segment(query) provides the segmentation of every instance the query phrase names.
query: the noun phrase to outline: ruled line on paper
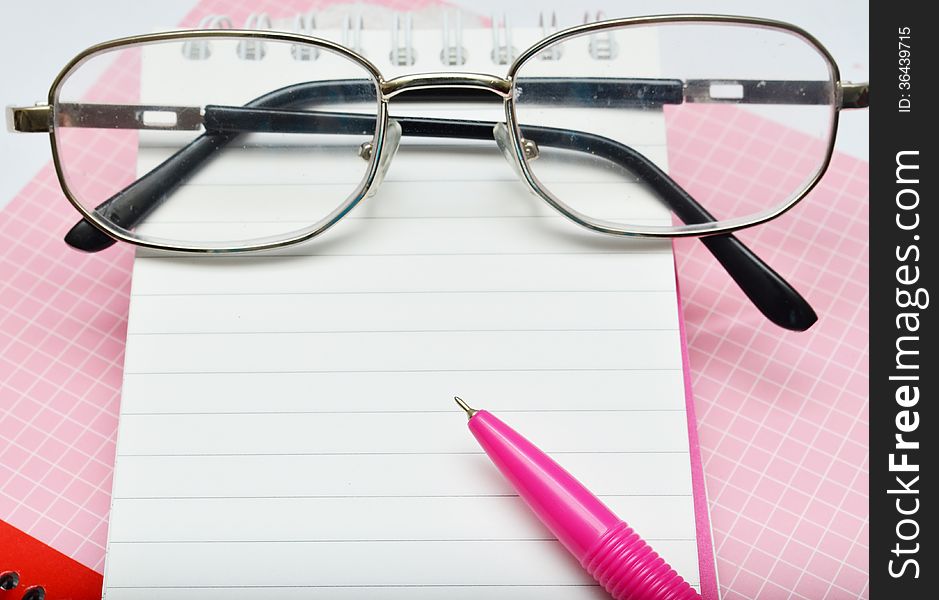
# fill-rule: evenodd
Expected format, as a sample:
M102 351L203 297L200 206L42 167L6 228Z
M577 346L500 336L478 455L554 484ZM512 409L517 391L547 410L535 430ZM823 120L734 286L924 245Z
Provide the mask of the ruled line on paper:
M515 328L511 329L396 329L374 330L296 330L288 332L274 330L264 331L186 331L184 335L276 335L321 334L328 335L343 334L403 334L444 333L586 333L609 332L676 332L678 328L599 328L587 329L583 328L557 329L522 329ZM148 336L155 335L176 335L176 332L154 332L135 332L128 335Z
M324 291L294 292L257 292L253 291L237 292L194 292L140 293L134 294L134 298L151 297L204 297L221 296L225 297L248 296L273 297L298 295L302 296L337 295L364 295L387 294L419 295L432 294L480 294L487 295L510 294L552 294L556 293L573 294L626 293L632 294L643 293L669 294L674 292L667 289L653 289L569 290L453 290L446 291L434 290L418 290L408 291L404 290L372 291Z
M399 373L422 374L457 373L555 373L559 371L571 373L590 373L594 372L617 373L649 373L682 371L679 367L650 368L646 367L639 368L619 367L597 368L585 367L581 368L477 368L458 369L452 368L428 369L391 369L387 370L377 369L319 370L280 370L258 371L243 370L233 371L186 370L182 371L137 371L126 373L130 375L245 375L286 374L392 374Z
M662 251L650 250L620 250L603 252L588 251L578 252L552 252L548 251L538 252L471 252L449 253L438 252L390 253L352 253L348 254L336 253L323 254L324 256L373 258L382 257L410 257L414 256L427 257L484 256L504 257L511 256L568 256L580 254L585 255L627 255L646 254L659 256ZM267 255L261 254L246 256L235 256L227 257L221 254L218 260L241 261L248 261L281 260L286 257L306 257L312 255L308 253L291 253L287 252L277 253L272 253ZM186 255L178 255L163 260L183 261L187 260L198 261L204 261L205 257ZM155 256L146 256L151 259ZM140 251L146 253L146 249Z
M403 456L414 455L427 456L472 455L483 456L484 452L462 452L418 451L407 452L401 451L381 452L241 452L235 453L215 452L193 453L188 452L170 453L127 453L116 455L124 457L253 457L257 456L276 457L319 456ZM677 450L670 451L664 450L649 451L644 450L595 451L553 451L553 455L597 455L608 454L612 455L635 454L647 455L662 454L683 454L683 451Z
M193 411L185 412L173 412L169 411L145 413L126 411L122 414L147 416L162 415L251 415L284 414L298 415L305 414L433 414L437 413L446 414L451 414L453 410L436 410L415 409L411 410L368 410L346 411L313 410L307 411L240 411L226 412L222 411L204 412ZM685 412L681 409L677 408L654 409L631 408L612 411L608 409L539 409L517 410L499 410L500 414L525 413L529 412L542 413L607 412Z
M120 528L112 540L124 543L135 541L161 542L182 541L189 543L201 540L249 542L270 540L319 541L367 540L374 541L440 541L440 531L447 530L447 540L552 540L545 530L527 527L526 522L532 520L520 498L513 495L489 495L491 496L415 498L411 497L231 498L179 498L171 506L161 499L138 499L126 501L113 517ZM638 513L633 525L644 530L648 539L671 540L684 539L694 514L684 509L686 496L607 496L603 499L616 511ZM217 511L219 506L232 506L247 514L265 511L271 515L266 521L247 523L243 527L231 528ZM353 529L346 528L341 515L350 510L362 515ZM457 518L461 515L484 514L491 516L484 521L468 521ZM192 520L202 524L198 532L194 532L189 525ZM315 521L301 518L308 513L321 517ZM416 507L421 516L420 522L412 519ZM660 517L666 514L673 515L668 520Z
M246 496L236 496L232 495L220 496L113 496L122 500L183 500L218 499L227 500L250 499L319 499L323 498L340 499L374 498L379 499L403 498L410 499L453 498L517 498L517 494L511 493L506 494L446 495L430 495L422 494L400 495L331 495L327 496L307 495ZM679 494L665 494L661 493L649 494L598 494L594 495L599 498L623 498L627 497L634 498L665 498L672 497L685 498L692 497L691 493Z
M378 543L383 542L388 543L421 541L426 542L469 542L518 541L551 542L557 540L552 537L542 538L464 538L457 540L448 538L442 539L412 538L382 539L292 539L288 540L276 539L264 539L266 543L279 544L300 543L304 544L313 543ZM168 540L156 541L140 540L112 541L113 544L219 544L223 543L240 544L247 544L254 543L258 540L223 540L201 539L199 540ZM697 538L647 538L647 542L664 541L672 542L677 541L694 542Z

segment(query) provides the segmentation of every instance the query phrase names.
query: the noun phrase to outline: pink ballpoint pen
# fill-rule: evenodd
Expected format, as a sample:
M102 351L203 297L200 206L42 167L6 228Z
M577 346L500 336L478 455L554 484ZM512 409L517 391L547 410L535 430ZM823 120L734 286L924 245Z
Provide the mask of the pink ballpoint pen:
M455 401L469 415L468 427L491 460L539 518L585 569L615 600L685 600L700 599L700 595L683 579L628 526L572 476L534 445L489 412L471 408L457 396Z

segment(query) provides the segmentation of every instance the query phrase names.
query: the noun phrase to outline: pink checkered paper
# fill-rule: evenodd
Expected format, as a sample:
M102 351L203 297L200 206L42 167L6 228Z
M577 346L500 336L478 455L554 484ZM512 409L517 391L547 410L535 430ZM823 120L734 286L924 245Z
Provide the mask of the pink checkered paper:
M738 233L739 237L802 292L820 314L820 321L806 333L787 332L769 323L755 309L700 243L681 239L675 245L699 433L710 502L719 574L725 598L866 598L868 594L868 257L868 162L837 154L818 188L791 212L765 225ZM671 172L680 180L694 178L689 188L704 205L725 195L753 203L791 175L774 167L775 155L753 139L774 140L778 152L812 148L807 136L743 111L691 111L674 111L667 122ZM719 168L702 165L702 150L715 143L710 127L724 132L719 146L725 154Z
M709 492L719 575L725 597L867 598L867 162L837 155L819 188L792 213L740 236L807 296L822 318L807 334L786 333L764 320L699 243L681 240L676 248L703 460ZM60 239L76 217L60 190L49 165L0 214L0 386L0 513L11 523L95 569L103 567L132 253L122 246L91 256L69 250ZM668 116L670 164L676 177L695 175L694 194L702 198L732 189L744 198L774 184L772 168L729 180L719 173L701 173L701 142L713 143L704 120L679 111ZM772 123L736 112L732 135L723 140L727 160L754 158L746 152L748 139L775 140L780 148L799 147L805 139ZM310 1L278 3L204 1L183 22L193 27L204 14L229 14L237 24L253 11L265 10L280 18L311 8ZM115 177L115 169L133 169L133 153L86 143L74 149L90 169Z

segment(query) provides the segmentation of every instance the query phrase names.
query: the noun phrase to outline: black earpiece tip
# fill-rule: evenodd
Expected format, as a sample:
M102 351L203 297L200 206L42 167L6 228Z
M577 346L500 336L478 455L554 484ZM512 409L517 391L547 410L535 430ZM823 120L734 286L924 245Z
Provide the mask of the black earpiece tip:
M794 331L805 331L814 325L818 320L818 316L814 310L801 295L797 295L795 298L789 297L790 304L784 314L780 315L778 321L776 318L770 317L776 324L786 329Z
M87 252L97 252L106 249L114 244L115 240L104 233L87 221L83 219L77 223L69 230L64 239L67 244L75 249Z

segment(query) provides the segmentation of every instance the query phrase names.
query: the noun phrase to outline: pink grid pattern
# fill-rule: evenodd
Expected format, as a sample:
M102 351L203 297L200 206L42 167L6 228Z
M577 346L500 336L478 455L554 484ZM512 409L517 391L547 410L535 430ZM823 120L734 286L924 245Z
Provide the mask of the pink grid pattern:
M780 219L739 236L808 297L822 318L808 333L787 333L766 322L700 244L690 240L676 243L689 352L722 589L725 598L867 598L868 544L867 503L867 162L837 155L821 184L802 205ZM71 251L60 241L76 214L61 195L52 166L46 166L0 215L0 419L0 515L12 524L99 571L103 565L123 357L132 250L120 246L92 256ZM681 112L668 116L671 169L701 198L731 188L746 196L773 182L771 168L755 181L754 153L746 151L748 139L776 139L779 146L797 147L805 141L800 135L739 112L722 146L727 161L747 177L721 178L700 170L700 143L714 144L705 122ZM285 2L204 0L182 23L193 27L204 14L225 13L239 23L250 11L267 10L277 18L326 4L300 0ZM80 156L89 169L104 173L126 163L116 150L90 144ZM383 3L413 10L425 1Z
M0 512L5 520L86 564L99 567L105 543L126 328L132 249L116 247L95 256L65 251L60 238L74 220L74 211L62 196L52 167L46 166L0 216L0 303L4 308L0 321L0 402L4 409L0 424Z
M790 333L773 326L758 313L702 245L690 240L675 242L705 473L708 486L719 573L725 598L866 598L868 594L868 468L867 355L868 293L867 230L868 162L837 155L819 187L796 209L769 224L738 234L744 241L807 296L821 318L807 333ZM790 174L773 166L787 150L811 146L807 136L742 111L729 109L715 111L677 110L668 115L670 170L708 207L710 195L734 199L743 207L760 198ZM709 170L702 160L715 146L714 130L725 132L718 143L722 163ZM775 141L773 151L757 152L752 138Z

